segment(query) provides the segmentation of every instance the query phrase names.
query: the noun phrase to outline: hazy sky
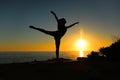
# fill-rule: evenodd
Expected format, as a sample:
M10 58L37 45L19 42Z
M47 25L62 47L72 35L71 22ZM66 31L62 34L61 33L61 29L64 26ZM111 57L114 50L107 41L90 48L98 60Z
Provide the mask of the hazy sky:
M80 31L82 31L82 35L84 39L88 42L88 45L86 50L96 50L100 48L100 47L107 46L111 44L113 36L119 36L120 32L120 0L0 0L0 51L22 51L26 50L35 51L33 50L40 51L38 50L43 51L49 50L47 51L53 51L55 50L54 39L50 36L44 34L38 31L30 29L28 26L30 25L34 25L34 26L43 28L47 30L56 30L57 28L57 23L54 17L50 12L51 10L55 12L59 18L63 18L62 17L66 18L67 22L66 26L78 21L81 23L69 29L65 36L62 38L60 50L64 51L65 50L77 50L74 45L77 40L79 40L80 36Z

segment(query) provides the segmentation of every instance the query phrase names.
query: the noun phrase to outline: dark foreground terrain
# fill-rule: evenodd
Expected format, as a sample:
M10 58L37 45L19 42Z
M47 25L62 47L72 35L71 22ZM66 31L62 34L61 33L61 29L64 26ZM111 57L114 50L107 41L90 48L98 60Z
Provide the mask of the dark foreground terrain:
M57 63L53 61L47 61L43 62L33 61L35 62L20 63L4 64L0 64L0 80L120 80L120 65L119 63L107 62L101 62L95 63L91 62L87 63L83 63L79 61L75 61L61 62Z

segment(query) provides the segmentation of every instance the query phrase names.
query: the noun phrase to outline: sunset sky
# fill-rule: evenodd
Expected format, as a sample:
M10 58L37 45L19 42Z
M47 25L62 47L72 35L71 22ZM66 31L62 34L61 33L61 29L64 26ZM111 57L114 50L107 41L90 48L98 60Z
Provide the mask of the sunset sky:
M101 47L109 46L113 41L114 36L119 36L120 32L120 0L0 0L0 51L55 51L55 47L54 40L52 37L40 32L29 28L29 25L33 25L33 26L42 28L47 30L51 30L52 31L57 29L57 23L54 17L49 11L53 11L57 14L58 18L65 18L67 22L66 25L69 25L75 22L79 21L80 23L69 29L61 41L60 51L75 51L80 49L76 46L76 42L82 37L87 43L85 50L88 51L97 50Z

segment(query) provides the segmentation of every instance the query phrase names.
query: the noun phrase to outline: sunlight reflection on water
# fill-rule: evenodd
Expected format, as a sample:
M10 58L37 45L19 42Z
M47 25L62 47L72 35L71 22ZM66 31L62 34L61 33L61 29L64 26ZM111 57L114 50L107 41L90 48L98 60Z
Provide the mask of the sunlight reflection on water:
M80 54L79 57L84 57L84 51L82 50L80 50Z

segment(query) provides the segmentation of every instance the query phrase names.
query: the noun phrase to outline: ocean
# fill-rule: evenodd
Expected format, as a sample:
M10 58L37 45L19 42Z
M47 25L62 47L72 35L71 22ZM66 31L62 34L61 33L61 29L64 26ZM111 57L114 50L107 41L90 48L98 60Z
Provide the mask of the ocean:
M49 59L52 59L56 57L55 52L0 52L0 64L9 63L17 63L28 62L36 60L39 61L45 61ZM65 58L75 60L78 58L76 57L80 57L80 52L76 51L71 51L69 52L60 52L59 57L61 58ZM85 52L84 53L84 57L87 57L87 54L90 52L87 51Z

